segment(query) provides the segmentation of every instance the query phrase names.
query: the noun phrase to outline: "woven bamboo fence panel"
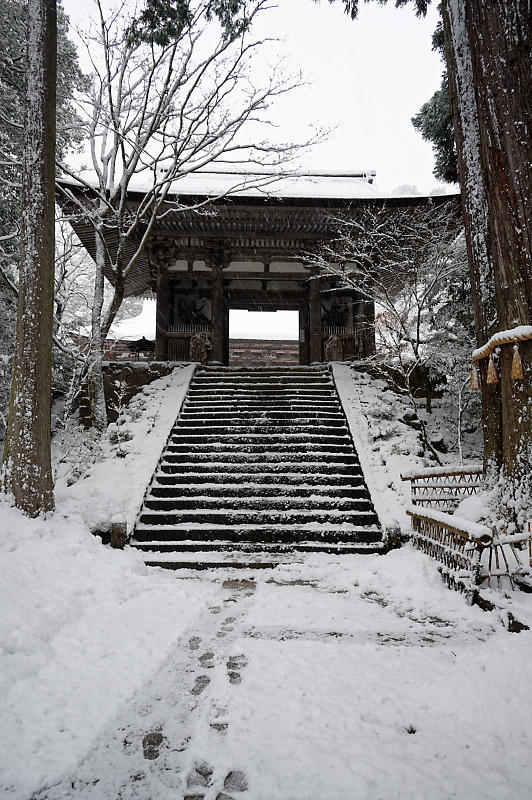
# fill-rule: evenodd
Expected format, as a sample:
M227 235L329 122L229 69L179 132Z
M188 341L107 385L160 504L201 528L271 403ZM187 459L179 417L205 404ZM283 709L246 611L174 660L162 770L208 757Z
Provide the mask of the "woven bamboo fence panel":
M452 513L466 496L476 494L482 486L483 474L482 465L470 465L463 467L452 467L447 471L438 468L423 470L418 473L413 473L402 475L402 480L411 482L411 488L412 504L430 508L434 508L446 513Z
M482 472L481 467L471 466L448 469L436 468L402 476L402 480L410 480L412 490L412 506L406 511L411 518L413 531L413 544L438 562L440 571L450 587L465 590L471 597L474 592L474 587L485 581L491 587L494 583L500 588L502 578L507 578L511 586L515 577L530 574L532 562L532 534L529 523L526 531L510 535L502 535L493 529L461 519L449 513L455 510L465 496L475 494L481 488Z

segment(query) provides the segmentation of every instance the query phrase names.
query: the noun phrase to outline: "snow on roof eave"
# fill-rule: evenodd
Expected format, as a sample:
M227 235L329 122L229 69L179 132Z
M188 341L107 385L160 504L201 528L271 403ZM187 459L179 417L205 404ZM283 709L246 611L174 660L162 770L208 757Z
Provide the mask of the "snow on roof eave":
M406 193L402 195L383 192L364 176L376 176L375 170L365 172L347 173L336 173L331 171L315 173L300 173L283 177L262 186L243 186L237 190L233 190L234 183L215 186L206 182L208 178L215 179L225 176L254 177L255 173L211 171L193 173L175 181L166 199L171 202L178 198L193 198L195 202L238 199L244 200L271 202L281 202L289 200L296 204L304 205L309 203L328 205L335 201L342 204L364 200L389 202L393 205L415 205L429 200L440 201L457 197L459 194L424 195ZM133 176L128 189L128 194L132 199L137 195L145 194L150 188L149 184ZM60 178L60 182L73 187L86 188L96 188L96 181L88 177L81 180ZM256 177L274 177L276 173L258 173Z

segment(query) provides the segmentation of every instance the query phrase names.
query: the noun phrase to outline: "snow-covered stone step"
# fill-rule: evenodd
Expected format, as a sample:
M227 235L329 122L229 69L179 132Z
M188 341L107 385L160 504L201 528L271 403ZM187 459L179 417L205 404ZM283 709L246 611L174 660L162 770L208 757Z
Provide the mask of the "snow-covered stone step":
M244 502L239 509L223 508L210 508L155 511L144 506L138 521L145 526L179 526L191 523L206 523L214 525L225 525L231 528L249 524L277 526L292 525L302 525L308 522L315 524L330 524L335 522L343 525L360 526L376 524L377 519L374 511L370 508L354 511L345 511L341 509L331 509L323 510L311 508L298 508L258 510L254 508L248 508Z
M213 435L212 439L205 437L203 441L191 441L185 438L177 439L170 439L167 446L167 453L193 453L206 454L214 452L218 455L236 453L260 453L264 452L281 453L297 453L298 455L328 453L332 455L342 453L353 455L353 449L349 445L347 438L340 438L336 441L316 442L311 438L294 440L283 444L272 437L270 439L245 441L238 437L228 437L222 440Z
M299 411L296 417L293 410L275 411L248 411L240 409L222 412L190 411L185 406L176 425L183 421L189 424L195 424L202 425L217 422L231 427L246 424L262 423L266 422L273 423L281 427L292 424L315 425L327 424L332 425L345 425L345 419L339 409L335 411L324 411L314 410L303 413Z
M185 465L161 463L155 475L158 481L168 477L179 483L237 483L255 480L260 483L298 485L302 482L324 486L328 484L357 486L363 483L363 476L359 466L337 464L329 466L316 463L297 463L271 462L267 464L247 464L240 467L236 465L213 463L208 464L190 463Z
M265 484L250 482L244 483L204 483L198 484L168 483L173 479L168 476L159 476L151 486L149 497L168 497L170 492L174 492L174 496L185 498L193 498L199 504L206 500L217 498L226 498L229 502L235 497L238 503L244 498L257 498L261 497L274 499L291 497L302 501L306 499L328 499L332 500L354 498L367 498L367 490L362 483L354 487L343 485L337 485L319 486L307 483L296 483L295 485Z
M334 441L325 443L315 441L311 438L306 440L301 438L290 442L252 441L244 444L234 437L229 435L221 441L215 434L210 441L191 441L186 437L174 438L175 434L169 438L167 447L170 452L211 452L213 448L221 452L230 452L234 451L250 453L255 452L264 452L268 450L272 452L300 452L331 453L348 452L353 455L353 447L348 437L343 434L341 438L337 437Z
M329 542L303 541L291 543L275 542L270 543L218 541L199 541L193 542L157 543L131 543L135 549L150 553L148 565L172 568L196 568L195 564L205 564L205 569L214 566L239 566L253 568L260 566L271 567L294 560L294 553L318 552L329 553L374 553L383 552L382 542ZM274 556L274 561L263 561L264 556ZM231 565L232 559L238 559L238 563ZM172 567L173 563L179 564L179 567Z
M278 447L272 446L272 449L266 449L262 446L251 444L229 446L211 443L193 446L169 444L163 458L163 462L170 463L189 463L193 461L220 461L226 463L252 462L261 460L265 462L284 461L328 462L342 461L346 463L359 463L356 455L346 447L342 445L336 447L330 444L319 446L314 443L295 444L284 447Z
M306 366L300 365L258 366L252 366L248 365L238 367L218 365L211 365L203 367L200 374L205 374L221 376L229 375L232 376L250 376L272 375L277 376L286 374L291 375L307 375L311 378L317 375L324 374L330 374L329 368L325 365Z
M196 392L190 389L191 393L188 397L185 407L188 408L192 405L203 405L210 406L214 404L232 406L234 410L241 406L258 408L262 406L266 409L276 406L300 407L306 405L313 407L318 407L330 404L337 404L337 398L333 390L325 391L289 390L274 392L255 393L247 392Z
M297 370L280 372L276 370L264 371L262 374L244 370L240 373L232 372L221 372L217 373L206 370L198 370L196 377L207 380L226 381L255 382L267 381L274 382L286 380L289 381L304 381L310 384L316 381L327 380L331 380L331 376L330 371L324 371L311 373Z
M231 510L244 508L265 511L285 511L293 509L316 510L336 510L351 511L356 510L365 511L370 510L371 506L368 497L355 499L351 498L307 497L282 496L274 497L247 497L244 502L241 497L218 497L208 496L185 498L178 496L157 496L150 493L145 500L144 508L157 511L170 510L196 510L201 502L201 508L218 510L222 509Z
M256 387L261 390L273 388L310 388L326 386L331 387L334 385L331 377L323 374L315 378L310 379L303 376L266 376L245 378L221 377L209 376L199 373L194 380L194 388L205 388L219 390L227 388L236 388L240 390L247 389L255 390Z
M195 554L200 553L227 552L235 551L241 554L246 553L267 553L276 554L290 553L294 550L301 552L375 552L383 551L382 542L327 542L302 540L294 543L280 542L264 542L244 541L236 542L228 540L210 541L199 540L193 541L162 542L132 542L131 546L138 550L153 553L155 558L156 553L165 554L163 561L172 560L170 553L175 558L177 548L179 552L179 557L183 556L186 560L191 562L195 560Z
M324 424L320 426L306 425L294 425L286 426L280 431L278 425L265 422L254 425L243 423L229 427L211 424L199 425L191 425L182 420L179 425L175 426L172 431L172 436L182 437L187 436L194 437L201 435L232 437L236 436L261 434L267 436L274 435L278 437L287 437L291 435L301 436L306 435L311 437L320 436L348 436L348 430L346 426L332 426Z
M304 430L329 429L346 429L345 422L339 414L325 418L316 415L316 419L292 414L279 419L267 414L241 417L233 416L229 419L213 415L209 417L191 417L187 414L182 414L180 418L174 427L173 431L179 431L183 428L197 432L200 431L216 429L222 427L225 431L236 432L249 427L255 430L258 426L272 430L287 432Z
M334 397L335 390L333 386L311 388L302 386L298 387L281 386L273 387L258 387L254 389L236 386L232 388L210 388L204 387L190 388L189 399L206 399L211 398L231 400L238 399L258 400L262 398L270 400L288 398L298 399L307 398L326 399Z
M321 461L314 462L310 461L288 462L281 461L261 462L249 462L238 464L212 460L208 462L180 462L179 457L174 462L166 460L172 458L168 454L159 466L159 472L189 473L214 475L224 473L233 479L240 474L250 476L253 472L264 476L277 473L284 477L297 474L326 476L329 470L334 476L347 475L357 475L361 477L361 472L358 464L337 462L328 466Z
M206 465L225 465L231 467L236 471L244 471L251 467L259 466L291 464L296 460L304 462L311 471L315 471L317 467L327 465L331 467L335 465L349 466L353 469L360 470L358 458L351 453L330 454L325 459L323 453L303 452L298 453L290 452L285 453L279 452L251 453L236 452L230 453L219 452L214 449L209 452L201 453L196 452L180 453L172 453L167 450L161 462L161 466L187 464L196 464L200 469Z
M341 525L325 524L301 525L296 523L291 525L250 524L235 526L208 524L182 524L163 527L147 526L140 522L137 528L135 538L135 545L149 544L150 548L165 545L179 547L181 542L207 541L212 542L220 541L236 543L241 542L283 543L296 542L328 542L332 543L357 541L358 542L377 542L381 540L382 533L377 526L365 525Z
M338 413L340 409L337 401L331 399L330 401L316 402L310 403L306 402L296 403L287 401L263 402L246 402L242 401L237 404L217 402L188 403L182 407L184 412L190 411L208 414L214 414L220 411L238 416L239 414L252 412L261 414L280 413L293 414L299 416L308 412L315 414Z
M234 442L243 445L249 444L280 445L300 442L302 444L338 444L350 441L348 435L338 436L326 436L303 433L287 433L285 437L281 434L275 436L262 433L248 433L244 434L221 433L210 436L208 434L189 436L172 435L172 444L188 444L191 449L197 444L222 444L226 442Z

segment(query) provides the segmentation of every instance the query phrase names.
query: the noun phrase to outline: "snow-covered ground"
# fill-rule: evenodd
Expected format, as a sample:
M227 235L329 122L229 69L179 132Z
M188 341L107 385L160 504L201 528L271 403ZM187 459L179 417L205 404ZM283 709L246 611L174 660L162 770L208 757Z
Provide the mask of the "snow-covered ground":
M28 520L5 501L0 502L0 677L0 795L18 800L59 800L66 798L165 800L190 796L207 800L297 800L351 798L369 800L527 797L531 784L532 632L508 633L498 612L483 613L443 586L433 561L408 546L384 556L298 555L293 562L265 571L178 573L146 569L138 553L107 548L90 531L106 530L113 515L121 514L131 527L191 376L193 367L183 367L145 388L124 415L118 444L116 426L88 465L73 452L57 456L57 511L47 519ZM364 382L356 391L335 368L335 376L353 427L372 494L385 524L407 527L402 505L408 501L408 484L400 483L399 473L426 462L407 456L417 445L416 433L376 438L380 386ZM519 620L532 625L530 596L516 594L513 599L502 599ZM358 413L356 404L375 408L376 415ZM62 445L74 449L78 440L71 432ZM381 417L381 429L394 422Z
M361 373L344 364L332 364L333 376L376 510L384 528L399 529L407 533L411 525L404 509L410 502L410 483L401 480L401 474L426 467L432 463L423 454L418 431L406 422L403 417L412 410L406 397L396 394L384 380L376 379L365 373Z
M92 531L108 531L113 517L123 517L131 531L139 511L146 488L152 476L172 427L179 412L195 369L195 365L177 366L170 375L159 379L146 386L121 413L120 421L109 426L107 439L95 442L85 432L75 428L58 435L54 448L55 464L55 486L57 509L66 514L80 516ZM90 451L93 446L97 454Z

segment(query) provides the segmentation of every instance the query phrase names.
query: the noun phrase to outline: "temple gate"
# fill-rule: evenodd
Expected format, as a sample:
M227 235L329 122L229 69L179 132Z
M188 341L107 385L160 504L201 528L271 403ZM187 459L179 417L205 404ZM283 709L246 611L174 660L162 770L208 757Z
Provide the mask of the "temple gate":
M311 182L295 184L290 190L266 196L257 191L216 198L201 210L187 208L205 203L210 195L186 192L170 197L151 233L144 251L126 281L125 296L138 296L152 290L157 297L156 360L183 361L204 353L206 361L227 364L229 357L229 313L232 308L259 311L294 310L299 313L299 360L302 365L323 361L367 358L375 353L373 302L354 289L342 287L337 277L320 275L309 265L309 256L337 235L336 214L355 215L367 204L385 203L390 208L426 202L426 198L383 200L372 195L371 176L358 173L350 176L314 176ZM72 226L88 251L94 258L94 234L90 223L74 215L74 206L60 196L64 211L72 213ZM90 190L65 181L71 193L90 201ZM143 195L131 192L128 197L129 209L134 213ZM113 233L110 229L106 247L113 249Z

